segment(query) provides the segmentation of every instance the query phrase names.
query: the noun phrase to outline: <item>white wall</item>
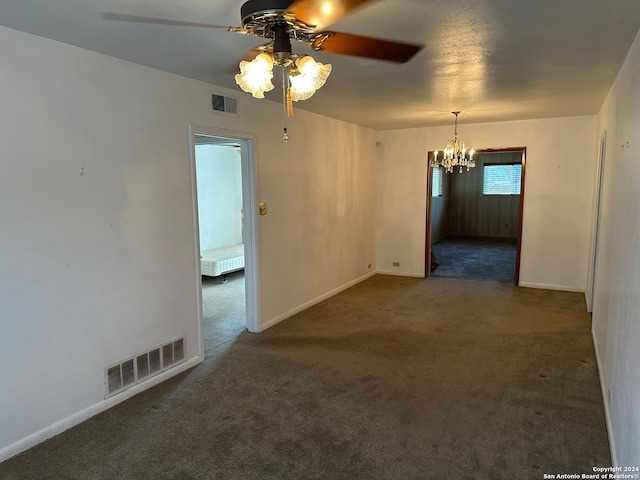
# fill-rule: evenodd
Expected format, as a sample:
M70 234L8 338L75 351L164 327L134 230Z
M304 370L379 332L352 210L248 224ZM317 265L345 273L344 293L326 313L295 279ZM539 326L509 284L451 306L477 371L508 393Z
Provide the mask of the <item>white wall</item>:
M242 228L242 185L240 149L232 146L208 145L195 145L196 158L198 207L200 246L201 251L243 243Z
M543 288L585 291L588 263L592 203L596 156L596 116L478 124L461 124L459 130L467 145L477 149L519 147L527 147L524 216L521 260L520 285ZM378 270L413 276L424 276L424 255L425 251L427 150L441 149L452 133L452 126L379 132L379 191ZM400 261L400 267L392 267L394 261Z
M0 461L126 397L126 393L104 401L103 367L178 336L185 335L188 361L198 362L196 260L189 152L188 124L193 123L255 134L258 159L257 196L269 205L269 214L259 219L259 283L262 293L260 309L263 327L375 271L376 132L298 110L289 123L290 143L281 142L280 104L256 100L242 92L215 89L238 97L240 115L237 119L208 111L212 86L59 43L0 27L0 241L0 386Z
M384 273L424 277L425 254L427 173L426 160L428 148L425 133L426 129L405 129L379 132L378 179L378 250L377 263L379 272ZM393 267L393 262L398 262L401 266Z
M606 401L609 430L615 466L640 466L640 209L640 31L599 114L599 136L606 132L607 144L604 176L598 268L596 272L593 314L593 331L599 357L605 400L610 394L611 402Z

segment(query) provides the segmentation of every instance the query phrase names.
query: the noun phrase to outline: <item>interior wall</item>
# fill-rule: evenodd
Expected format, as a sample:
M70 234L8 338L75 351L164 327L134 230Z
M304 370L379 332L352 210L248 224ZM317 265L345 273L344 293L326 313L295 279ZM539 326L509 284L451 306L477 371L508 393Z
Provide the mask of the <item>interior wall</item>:
M478 149L519 147L527 147L524 216L521 257L520 286L580 291L585 291L589 253L590 231L597 144L597 116L575 117L460 125L459 130L467 145ZM427 152L441 148L451 134L451 127L431 127L415 129L383 131L379 133L379 191L378 270L386 272L412 276L424 276L426 197ZM399 267L392 267L397 260Z
M614 462L617 466L640 466L640 352L638 348L640 341L640 217L638 213L640 202L640 46L640 31L599 113L598 139L606 132L607 139L603 188L599 254L597 265L593 311L593 331L599 359Z
M378 165L378 201L377 264L379 273L423 277L425 257L427 171L429 150L427 140L422 129L408 129L379 132Z
M241 160L239 148L232 146L206 145L195 145L197 178L200 249L202 251L243 243L242 232L242 189Z
M238 90L227 90L20 32L0 27L0 222L4 234L0 235L0 293L0 362L7 367L0 370L0 461L148 387L152 381L104 400L103 367L179 336L185 336L188 363L201 360L197 335L197 261L188 126L196 123L255 135L257 198L268 204L268 215L259 217L258 266L262 328L369 275L376 267L376 131L298 110L289 124L290 143L282 143L282 107L279 103L256 99ZM239 117L210 112L211 90L238 98Z
M476 167L462 173L456 171L448 175L450 179L450 199L448 213L449 235L462 236L513 238L518 238L518 224L520 195L483 195L483 185L484 165L489 164L501 164L522 163L522 152L506 152L504 153L480 153L475 156Z

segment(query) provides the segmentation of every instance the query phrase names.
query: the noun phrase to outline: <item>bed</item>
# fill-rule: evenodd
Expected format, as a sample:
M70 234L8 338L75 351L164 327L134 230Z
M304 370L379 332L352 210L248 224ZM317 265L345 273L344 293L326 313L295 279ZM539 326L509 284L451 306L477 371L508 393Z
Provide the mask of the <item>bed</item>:
M244 244L239 244L210 250L201 251L201 275L214 277L223 276L223 282L227 281L226 277L228 273L238 271L244 269Z

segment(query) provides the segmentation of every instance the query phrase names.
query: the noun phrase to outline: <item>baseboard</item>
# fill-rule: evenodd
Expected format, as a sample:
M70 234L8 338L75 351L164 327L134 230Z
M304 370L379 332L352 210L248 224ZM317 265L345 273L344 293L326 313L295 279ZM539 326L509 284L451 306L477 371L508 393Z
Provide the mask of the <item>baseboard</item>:
M385 275L400 276L418 278L423 278L425 277L423 273L422 273L400 272L396 270L379 270L375 273Z
M81 423L98 414L103 412L143 391L148 389L195 366L203 361L205 357L197 356L179 365L153 377L124 391L121 393L92 405L87 408L57 422L43 429L0 449L0 463L45 441Z
M522 287L531 288L552 290L565 291L581 293L585 292L584 288L573 287L564 285L549 284L532 282L526 282L520 281L518 286Z
M272 319L262 323L260 331L263 331L292 316L345 290L355 285L364 281L378 273L374 271L358 278L334 289L328 292L290 310Z
M598 348L595 332L592 328L591 333L595 352L597 368L599 376L605 414L605 419L609 443L611 458L613 467L617 467L618 465L617 455L614 438L612 430L612 425L610 413L610 407L608 395L604 379L604 372Z
M585 301L587 309L587 312L592 313L593 311L593 303L592 305L593 300L592 299L588 288L587 288L584 293L585 293Z

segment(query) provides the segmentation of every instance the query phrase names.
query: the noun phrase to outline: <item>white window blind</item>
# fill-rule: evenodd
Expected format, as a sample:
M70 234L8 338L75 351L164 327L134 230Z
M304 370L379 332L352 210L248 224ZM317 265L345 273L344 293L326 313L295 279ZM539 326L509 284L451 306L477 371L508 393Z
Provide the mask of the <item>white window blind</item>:
M436 168L432 168L432 197L442 196L442 190L442 167L438 167Z
M520 195L521 173L522 164L502 164L500 165L485 165L483 171L483 195Z

